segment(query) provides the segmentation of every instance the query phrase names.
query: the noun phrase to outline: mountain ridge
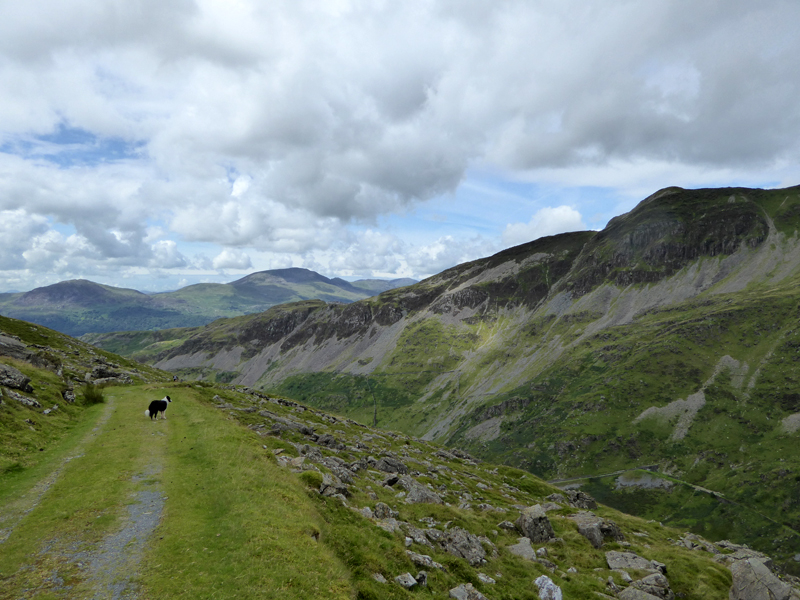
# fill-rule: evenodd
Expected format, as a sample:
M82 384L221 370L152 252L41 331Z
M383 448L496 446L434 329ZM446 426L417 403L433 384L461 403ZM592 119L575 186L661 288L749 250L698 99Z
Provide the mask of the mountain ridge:
M363 286L338 278L330 279L307 269L291 268L256 272L226 284L207 283L190 285L175 291L146 294L136 290L105 285L82 279L64 281L25 292L0 295L0 310L4 315L40 324L74 336L120 330L147 330L206 324L222 316L233 316L260 312L275 304L317 298L330 302L351 302L397 286L406 284L409 280L366 280Z

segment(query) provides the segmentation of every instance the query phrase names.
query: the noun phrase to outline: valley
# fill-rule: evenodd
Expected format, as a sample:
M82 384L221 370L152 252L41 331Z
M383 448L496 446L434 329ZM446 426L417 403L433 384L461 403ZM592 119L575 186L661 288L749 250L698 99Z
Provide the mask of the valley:
M83 389L46 409L60 377L64 385L99 361L111 362L114 357L41 327L3 318L2 337L16 341L17 359L3 353L2 360L27 373L19 388L2 387L0 458L0 598L400 598L432 597L539 600L555 593L566 598L621 598L756 599L767 593L786 600L800 598L800 579L778 574L768 556L730 542L711 543L704 538L598 505L587 493L557 488L520 469L484 462L458 449L449 449L387 429L378 429L246 387L195 382L175 383L158 371L137 372L118 357L116 381L106 381L99 401ZM44 350L35 341L49 340L52 357L68 346L71 363L55 370L20 351ZM152 421L142 414L150 398L172 397L166 418ZM91 369L83 381L97 382L101 373ZM139 383L124 379L141 374Z
M800 190L698 189L665 188L646 199L630 213L613 219L603 231L570 233L542 239L443 272L417 284L346 305L309 301L281 305L259 314L219 320L201 328L98 335L87 340L187 378L245 386L277 394L358 420L464 449L481 458L519 467L547 479L575 478L657 464L658 477L688 484L654 487L621 484L614 478L589 479L589 489L609 504L717 539L729 537L774 555L787 570L800 572L798 460L791 450L796 442L798 416L797 364L800 261Z

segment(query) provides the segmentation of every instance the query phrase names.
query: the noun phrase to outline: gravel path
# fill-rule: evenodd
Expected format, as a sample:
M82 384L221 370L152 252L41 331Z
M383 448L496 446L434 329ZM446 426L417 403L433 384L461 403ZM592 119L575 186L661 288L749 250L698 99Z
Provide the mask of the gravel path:
M88 579L94 592L91 598L95 600L130 600L138 598L138 586L136 582L140 572L139 567L147 542L160 521L166 499L156 484L145 484L147 489L139 491L134 495L135 503L128 505L128 514L121 529L107 537L94 551L74 557L75 559L88 564ZM145 480L161 471L159 466L158 468L133 478L134 481Z
M140 564L153 534L161 519L166 499L160 486L157 482L163 466L159 454L155 453L147 470L130 478L136 489L131 495L119 528L105 537L101 542L92 545L81 539L54 539L46 542L31 564L21 568L20 573L29 573L31 586L26 589L24 597L32 597L42 593L54 598L79 598L83 600L135 600L139 598ZM102 433L114 410L114 402L112 397L94 428L76 446L71 455L12 506L6 507L0 518L0 548L27 514L38 506L47 492L59 478L70 461L83 455L85 448ZM63 575L66 564L78 569L78 580Z

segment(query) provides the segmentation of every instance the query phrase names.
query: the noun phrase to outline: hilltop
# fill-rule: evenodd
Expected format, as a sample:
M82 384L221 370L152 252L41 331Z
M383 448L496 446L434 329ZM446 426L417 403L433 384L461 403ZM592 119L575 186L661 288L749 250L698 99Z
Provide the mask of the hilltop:
M204 325L218 318L261 312L276 304L311 299L347 303L414 282L409 279L383 280L361 280L350 283L340 278L330 279L310 270L299 268L288 268L256 272L227 284L204 283L187 286L176 291L148 294L135 290L104 285L85 280L69 280L25 292L0 294L0 310L5 316L30 321L73 336L123 330L149 330Z
M520 467L547 479L592 478L574 481L613 506L687 528L713 539L732 538L774 554L788 570L800 571L800 503L794 474L800 466L793 448L800 423L796 370L800 269L800 187L775 190L736 188L689 190L668 187L643 200L632 212L613 219L603 231L570 233L541 239L446 271L417 284L344 306L311 301L277 306L261 314L222 320L201 328L105 336L96 343L187 377L245 385L429 440L464 448L479 457ZM651 478L622 473L643 466L656 473Z
M405 598L420 596L480 599L607 598L637 599L664 598L756 600L769 590L777 599L798 599L798 580L777 574L769 557L731 542L717 543L598 505L589 494L557 488L520 469L486 463L458 449L450 449L397 432L377 429L287 399L244 387L158 381L158 371L148 371L151 383L130 385L120 375L103 390L105 402L90 405L80 396L48 411L52 371L32 355L0 362L28 371L28 384L11 390L4 380L0 444L6 461L0 469L0 596L131 597ZM82 370L84 346L50 330L4 319L2 333L28 350L58 354L68 347ZM171 396L168 420L151 421L142 415L147 397ZM32 423L51 434L40 439L43 449L14 442ZM63 413L71 419L60 431L49 422ZM102 360L127 366L125 359L102 353Z

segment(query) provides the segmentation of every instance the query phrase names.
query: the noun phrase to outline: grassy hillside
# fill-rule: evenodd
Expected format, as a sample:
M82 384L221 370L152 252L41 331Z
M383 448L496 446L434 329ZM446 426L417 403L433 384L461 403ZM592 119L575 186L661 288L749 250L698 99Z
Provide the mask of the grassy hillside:
M502 520L515 520L521 506L547 502L545 497L559 490L518 469L482 463L396 433L375 430L282 400L208 386L124 387L110 390L105 404L92 407L68 437L29 467L1 474L0 513L5 521L43 478L50 482L26 517L16 521L0 555L1 597L84 597L91 594L136 593L144 597L197 598L385 598L442 597L467 582L491 598L535 599L539 594L531 582L544 574L562 589L565 597L581 598L609 592L609 578L620 590L630 584L608 565L606 552L628 551L666 565L669 588L682 598L727 599L732 575L714 554L674 544L680 532L602 507L591 512L620 528L625 538L595 548L578 530L574 518L581 510L553 502L547 513L555 539L533 546L547 548L539 557L524 559L508 550L520 541L520 533L497 526ZM415 480L436 490L447 504L407 503L398 488L381 484L388 474L374 469L351 469L344 496L325 496L319 491L324 479L340 472L342 463L365 461L369 456L394 457L409 467ZM468 531L485 557L480 565L428 541L427 532ZM167 420L152 422L140 414L146 397L172 396ZM439 565L427 568L427 584L408 591L393 580L405 572L419 578L415 554ZM125 539L130 536L123 562L114 543ZM382 501L394 517L374 517ZM314 431L310 435L281 423L299 423ZM635 581L648 573L628 569Z

